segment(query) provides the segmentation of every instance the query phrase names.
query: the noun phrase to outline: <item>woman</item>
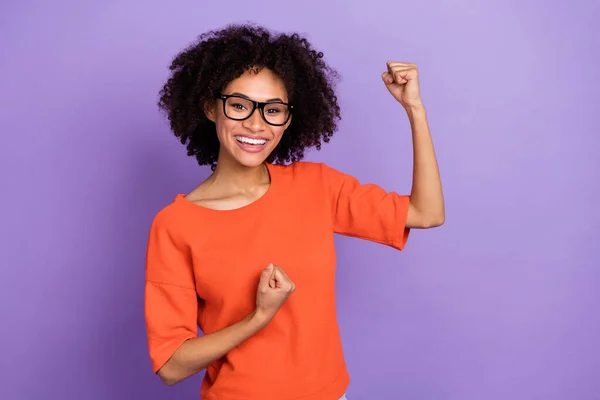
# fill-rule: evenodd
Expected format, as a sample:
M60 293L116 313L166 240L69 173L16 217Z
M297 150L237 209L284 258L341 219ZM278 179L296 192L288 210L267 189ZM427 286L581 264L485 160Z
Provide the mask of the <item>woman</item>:
M366 239L402 250L411 228L430 228L444 223L444 207L438 168L418 85L416 65L390 61L382 78L389 92L406 109L412 128L414 148L413 188L410 197L386 192L376 185L361 185L356 179L319 163L301 162L305 150L329 141L341 116L333 87L335 75L307 40L297 35L275 35L257 26L238 25L206 34L175 58L171 66L172 75L162 90L159 106L166 111L173 131L200 165L211 165L214 173L187 195L179 195L155 216L151 228L147 254L145 311L150 354L155 372L170 386L206 368L201 394L203 400L245 399L268 400L335 400L343 398L349 382L336 318L334 285L335 265L334 233ZM198 338L197 325L204 333Z

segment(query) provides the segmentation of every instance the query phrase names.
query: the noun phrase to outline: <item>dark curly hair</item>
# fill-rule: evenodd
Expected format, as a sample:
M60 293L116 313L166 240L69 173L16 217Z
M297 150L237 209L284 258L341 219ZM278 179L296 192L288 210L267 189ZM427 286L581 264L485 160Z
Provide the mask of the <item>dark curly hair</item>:
M202 34L198 40L175 57L170 67L172 74L160 92L159 107L166 112L173 132L187 148L188 156L194 156L200 165L210 165L215 170L220 145L216 133L216 126L204 113L205 107L225 86L248 70L266 68L270 69L282 79L287 90L290 103L294 105L293 118L281 141L268 158L268 162L277 163L294 162L302 159L306 149L313 147L320 151L322 142L328 142L337 129L337 123L340 119L340 110L334 88L339 75L324 62L323 53L314 50L308 40L298 34L274 34L262 27L250 24L241 25L236 24Z

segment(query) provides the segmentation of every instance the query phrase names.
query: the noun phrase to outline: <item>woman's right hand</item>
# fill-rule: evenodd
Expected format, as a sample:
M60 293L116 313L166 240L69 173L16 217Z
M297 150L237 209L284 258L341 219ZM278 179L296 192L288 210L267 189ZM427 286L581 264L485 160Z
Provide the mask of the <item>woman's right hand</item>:
M174 354L159 370L158 374L165 383L172 385L206 368L262 329L271 321L279 309L295 289L295 285L280 268L271 264L261 272L258 286L255 311L242 320L217 331L187 340L178 348Z
M256 307L256 314L267 323L274 317L276 313L295 289L295 285L280 267L269 264L262 272L260 278L257 291Z

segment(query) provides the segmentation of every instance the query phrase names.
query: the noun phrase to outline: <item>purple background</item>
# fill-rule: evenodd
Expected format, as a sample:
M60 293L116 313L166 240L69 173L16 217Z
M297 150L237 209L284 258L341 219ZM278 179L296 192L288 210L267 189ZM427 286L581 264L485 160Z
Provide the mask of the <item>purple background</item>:
M413 232L405 253L355 239L339 238L338 307L347 360L353 380L348 392L351 400L398 399L549 399L588 400L600 398L600 340L598 228L600 190L598 64L600 3L591 0L570 2L522 1L302 1L156 1L39 1L3 2L0 8L1 249L0 399L196 399L199 393L200 375L170 389L151 374L143 321L144 254L150 219L179 192L189 191L208 174L208 168L198 168L169 130L154 103L172 57L202 31L236 21L256 21L276 30L305 32L344 78L338 89L345 117L334 142L309 156L393 191L408 192L411 180L410 130L404 113L386 91L379 77L388 59L419 63L422 87L440 163L447 205L447 223L440 229Z

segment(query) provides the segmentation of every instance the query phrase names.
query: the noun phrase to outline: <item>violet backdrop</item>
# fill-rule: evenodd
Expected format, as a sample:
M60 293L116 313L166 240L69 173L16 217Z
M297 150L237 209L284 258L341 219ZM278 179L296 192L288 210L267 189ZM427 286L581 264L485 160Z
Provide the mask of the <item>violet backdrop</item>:
M340 1L145 1L137 0L93 2L35 0L0 4L0 176L1 190L0 399L63 400L198 399L200 375L170 389L151 374L143 321L144 255L150 219L179 192L189 191L210 172L188 158L155 105L171 58L203 31L235 22L254 21L275 30L305 32L342 76L339 93L344 119L332 143L307 156L399 193L410 191L412 158L408 120L380 81L386 60L417 62L443 179L448 221L439 229L413 232L404 253L355 239L338 238L338 309L347 361L352 378L349 400L400 399L497 400L503 399L587 400L600 399L600 266L599 245L600 147L600 86L598 82L600 3L591 0L561 1Z

